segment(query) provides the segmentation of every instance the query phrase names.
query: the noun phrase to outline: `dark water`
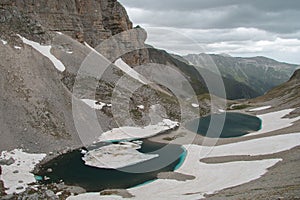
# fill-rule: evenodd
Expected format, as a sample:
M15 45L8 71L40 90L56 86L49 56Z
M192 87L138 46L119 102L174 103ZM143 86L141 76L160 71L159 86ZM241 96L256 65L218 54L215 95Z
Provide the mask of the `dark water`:
M245 135L251 132L260 130L261 128L261 120L257 117L249 115L238 113L229 112L227 113L213 114L217 122L213 124L208 134L208 128L210 124L211 118L212 115L193 120L194 121L189 122L185 125L187 129L202 135L205 136L213 138L224 138L237 137ZM224 117L225 117L225 120L223 129L221 131L221 135L219 129L214 125L219 125L221 124Z
M104 189L128 188L156 179L157 173L162 172L173 171L182 161L183 157L185 156L184 151L179 145L168 145L161 149L164 145L163 144L151 142L147 140L143 140L142 148L138 151L145 153L159 154L159 157L134 165L122 168L120 170L110 169L101 169L94 167L86 166L82 160L82 154L77 150L60 156L44 165L41 170L37 175L50 177L50 180L43 182L46 183L63 181L69 185L75 185L83 187L89 192L93 192L100 191ZM47 172L48 167L53 170L51 173ZM148 170L151 172L144 172ZM132 172L139 172L137 173L130 173Z

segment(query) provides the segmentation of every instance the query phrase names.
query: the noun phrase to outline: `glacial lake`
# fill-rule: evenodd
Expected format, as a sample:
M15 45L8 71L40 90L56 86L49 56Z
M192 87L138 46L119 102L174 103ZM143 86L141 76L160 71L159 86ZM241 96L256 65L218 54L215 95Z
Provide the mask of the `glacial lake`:
M193 120L187 123L186 123L185 127L188 129L201 135L213 138L224 138L239 137L247 134L251 132L257 131L261 129L261 119L255 116L239 113L231 112L214 114L202 118ZM225 117L224 126L220 133L219 129L214 125L220 125ZM208 130L212 115L214 118L215 123L211 125L208 133Z
M105 189L117 189L121 188L123 189L133 187L156 179L158 173L163 172L174 171L183 161L185 157L185 150L179 145L170 144L166 146L163 144L142 140L143 142L141 149L137 150L143 153L158 154L160 156L140 163L122 168L120 170L112 169L102 169L85 165L80 151L78 150L73 151L60 156L48 162L41 167L41 169L37 175L42 177L46 176L50 178L49 180L43 180L42 183L57 183L61 180L63 180L65 184L79 186L84 188L89 192L98 192ZM53 172L47 172L47 168L51 168ZM128 173L133 171L139 173Z

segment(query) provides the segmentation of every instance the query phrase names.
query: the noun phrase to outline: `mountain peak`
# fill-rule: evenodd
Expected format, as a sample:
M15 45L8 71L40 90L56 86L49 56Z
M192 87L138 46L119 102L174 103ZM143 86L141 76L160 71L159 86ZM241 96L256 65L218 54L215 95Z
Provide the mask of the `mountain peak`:
M222 53L218 55L221 55L219 56L228 57L233 57L229 54L225 53Z
M297 69L291 77L289 81L296 80L300 80L300 69Z

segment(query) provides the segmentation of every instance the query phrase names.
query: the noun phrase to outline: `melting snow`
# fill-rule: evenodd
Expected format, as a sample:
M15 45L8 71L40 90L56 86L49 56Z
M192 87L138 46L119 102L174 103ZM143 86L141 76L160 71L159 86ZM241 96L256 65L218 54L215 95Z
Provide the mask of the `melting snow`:
M65 68L64 64L53 55L52 56L50 49L51 51L51 45L47 46L42 45L36 42L28 40L25 38L19 35L19 36L25 44L29 45L39 52L43 55L50 59L50 60L58 70L62 72L63 70L64 72Z
M199 107L199 104L192 103L192 105L191 103L192 107L197 108Z
M15 192L18 193L25 191L25 190L29 183L35 182L36 181L33 174L30 173L34 168L36 164L37 164L47 155L45 154L32 154L26 153L21 149L16 149L8 152L4 150L1 154L0 159L4 159L6 160L11 158L15 161L13 164L9 165L1 165L2 171L2 175L0 175L0 179L4 182L4 187L9 189L5 191L7 194L11 194Z
M83 158L82 158L85 162L85 164L91 166L101 168L108 168L115 169L136 164L159 156L155 154L144 154L137 151L137 149L139 149L142 147L140 145L135 143L129 142L121 142L123 143L109 145L87 152Z
M146 79L140 74L128 65L120 58L114 62L115 66L116 66L121 70L134 79L138 80L139 82L143 84L147 84L148 83L147 79ZM85 42L84 41L85 46L86 46L91 50L97 54L99 55L101 54L97 51L87 43Z
M68 54L72 54L74 52L70 50L66 50L67 55Z
M241 137L245 137L253 135L261 134L277 130L291 126L294 121L300 120L300 115L299 117L288 119L290 118L282 118L286 115L293 111L295 109L286 109L280 111L268 113L260 115L256 115L262 120L262 127L259 131L253 132L243 136Z
M153 136L160 133L174 128L180 125L178 124L180 123L167 119L163 119L163 121L158 123L159 124L144 126L146 127L123 127L115 128L109 131L105 132L99 137L99 141L123 140L128 139L145 138Z
M271 108L271 106L264 106L260 107L248 110L251 112L256 111L265 110Z
M4 46L5 45L7 44L7 41L0 39Z
M95 100L87 99L81 99L81 101L82 101L92 108L95 109L100 110L105 106L111 106L111 104L108 104L100 102Z
M120 58L116 60L114 64L120 69L130 76L131 77L137 80L143 84L147 84L147 80L145 80L145 78L141 75L128 65Z
M144 105L139 105L136 107L142 110L145 108Z

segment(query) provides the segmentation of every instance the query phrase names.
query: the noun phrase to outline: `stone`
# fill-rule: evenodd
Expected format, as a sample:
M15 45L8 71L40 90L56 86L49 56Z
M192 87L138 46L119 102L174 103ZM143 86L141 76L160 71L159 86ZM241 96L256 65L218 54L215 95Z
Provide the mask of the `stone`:
M21 190L25 188L22 186L20 186L15 189L20 190Z
M125 189L106 189L108 190L104 190L100 192L100 195L104 196L109 195L117 195L122 197L123 198L131 198L136 196L133 195Z
M7 159L8 160L4 159L0 160L0 165L10 165L14 163L16 161L12 158L11 158Z
M50 190L46 190L45 193L47 197L52 198L56 198L57 197L54 192Z
M15 200L15 196L12 194L8 194L10 195L6 195L2 197L1 196L1 200Z
M50 168L48 168L47 171L49 173L51 173L53 170Z

